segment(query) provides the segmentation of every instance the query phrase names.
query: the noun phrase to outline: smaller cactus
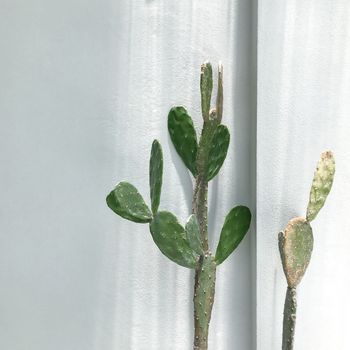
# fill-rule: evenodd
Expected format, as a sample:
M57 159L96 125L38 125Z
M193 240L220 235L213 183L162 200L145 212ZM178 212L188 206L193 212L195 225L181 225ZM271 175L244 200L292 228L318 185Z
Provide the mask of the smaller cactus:
M282 350L292 350L294 345L294 339L296 318L297 302L297 292L296 288L302 279L310 262L314 241L312 229L310 221L314 219L322 208L331 189L333 182L335 170L335 163L333 155L330 151L322 153L322 154L317 166L312 183L307 211L306 218L300 217L295 218L289 221L284 231L279 233L278 237L280 254L285 275L288 285L286 295L284 310Z

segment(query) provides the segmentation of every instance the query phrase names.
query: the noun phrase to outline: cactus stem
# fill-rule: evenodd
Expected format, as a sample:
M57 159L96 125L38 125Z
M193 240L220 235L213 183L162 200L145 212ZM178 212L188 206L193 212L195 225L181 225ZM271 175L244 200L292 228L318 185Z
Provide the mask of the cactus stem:
M207 121L205 120L198 149L197 160L197 172L195 188L193 194L192 209L192 213L196 215L199 225L200 238L204 253L200 257L195 274L194 299L194 322L195 330L194 345L193 350L208 350L208 338L209 324L211 317L213 303L215 290L215 283L216 265L212 256L209 250L208 239L208 225L207 221L208 213L207 199L208 195L208 182L205 176L205 170L206 162L210 148L211 139L217 123L216 121Z
M297 299L297 295L296 288L287 286L287 289L284 308L283 331L282 350L293 350L294 342L294 338L296 321Z

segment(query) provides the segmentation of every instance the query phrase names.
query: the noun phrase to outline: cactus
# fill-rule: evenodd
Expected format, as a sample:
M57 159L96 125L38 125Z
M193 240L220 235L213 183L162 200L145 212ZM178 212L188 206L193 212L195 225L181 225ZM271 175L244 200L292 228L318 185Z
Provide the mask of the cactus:
M289 221L284 231L279 233L278 239L280 252L283 268L288 285L286 295L284 309L282 350L292 350L294 345L294 339L296 319L297 301L297 288L303 277L310 262L314 241L312 229L310 223L317 215L324 204L332 186L335 170L335 163L333 155L329 150L322 154L317 166L314 176L311 188L309 202L307 208L306 218L300 217L295 218Z
M215 256L211 252L208 242L207 204L208 188L208 182L216 176L223 165L229 147L230 135L227 127L221 124L223 109L223 70L220 63L218 71L218 89L215 109L210 109L211 98L213 85L212 76L212 68L210 63L204 63L201 67L200 87L203 122L203 127L199 141L191 118L184 107L178 106L171 108L168 117L168 129L170 137L177 152L185 165L193 175L195 184L192 202L192 213L189 217L185 226L181 225L175 215L167 211L158 211L160 202L163 173L163 156L160 144L156 139L152 145L149 167L149 178L151 207L151 211L140 194L134 186L126 182L120 182L110 193L107 197L107 204L115 213L124 218L139 223L149 223L150 231L153 240L163 255L180 266L195 269L194 296L194 350L206 350L208 346L208 335L215 291L216 269L237 247L246 234L250 226L251 216L249 209L243 206L236 206L230 211L225 220L221 233Z

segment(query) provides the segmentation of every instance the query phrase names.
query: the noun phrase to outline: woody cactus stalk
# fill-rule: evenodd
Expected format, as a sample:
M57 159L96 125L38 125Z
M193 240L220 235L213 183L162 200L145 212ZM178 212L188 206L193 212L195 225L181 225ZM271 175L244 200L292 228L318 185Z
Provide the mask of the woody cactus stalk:
M225 160L230 140L230 135L227 127L221 124L223 109L223 70L220 64L218 71L218 89L215 109L210 109L211 97L213 84L211 63L204 63L201 68L200 86L203 123L201 135L198 143L196 132L191 118L184 107L173 107L168 114L168 130L172 141L177 152L193 176L195 181L192 205L192 213L189 217L185 226L181 225L175 215L167 211L159 211L163 169L163 162L162 149L159 142L155 140L152 145L149 174L151 209L149 209L142 197L134 186L126 182L120 182L110 193L107 197L107 204L115 213L124 218L139 223L148 223L153 240L163 254L172 261L182 266L195 270L194 297L194 350L206 350L208 346L208 333L214 299L216 274L216 269L237 247L249 229L251 218L250 210L244 206L237 206L232 209L225 218L215 256L212 253L208 243L208 208L207 204L208 188L208 182L217 175Z
M292 350L294 345L294 339L296 319L297 301L297 293L296 289L305 273L310 261L313 248L313 241L314 241L312 229L310 222L315 219L320 210L323 206L330 191L332 186L335 170L335 163L333 155L329 150L322 154L317 166L314 176L311 188L308 206L307 207L306 218L300 217L295 218L289 221L284 231L279 233L279 247L282 263L288 286L287 289L284 308L282 350Z

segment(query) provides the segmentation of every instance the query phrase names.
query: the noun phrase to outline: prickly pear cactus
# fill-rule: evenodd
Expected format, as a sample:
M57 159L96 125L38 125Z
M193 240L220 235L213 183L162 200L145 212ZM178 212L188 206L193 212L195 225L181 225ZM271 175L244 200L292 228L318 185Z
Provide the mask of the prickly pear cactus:
M215 256L211 252L208 242L208 209L207 205L208 189L208 182L216 176L222 167L228 151L230 139L230 135L227 127L221 124L223 109L223 69L220 63L218 70L218 89L215 108L210 108L213 85L212 68L211 63L204 63L201 68L200 84L203 125L202 131L198 142L196 133L192 119L184 107L176 106L171 109L168 115L168 131L176 151L193 176L195 182L192 205L192 212L184 228L179 222L175 215L166 211L158 211L160 205L161 191L163 179L163 155L160 143L156 139L152 145L149 167L149 177L151 208L150 210L139 192L131 183L121 182L111 191L106 200L109 207L117 214L123 218L139 223L148 223L152 239L164 256L181 266L195 270L194 295L194 350L207 350L209 326L214 300L215 289L216 269L238 246L246 234L250 226L251 216L249 209L243 206L234 207L228 214L224 222Z
M284 311L282 346L282 350L292 350L294 345L294 339L297 304L297 293L296 288L302 279L310 262L314 241L312 229L310 221L314 219L324 205L327 197L332 187L335 170L335 163L333 155L330 151L322 153L322 154L317 166L312 183L309 202L307 208L306 218L300 217L295 218L289 221L284 231L279 233L279 247L282 263L288 286L286 295Z

